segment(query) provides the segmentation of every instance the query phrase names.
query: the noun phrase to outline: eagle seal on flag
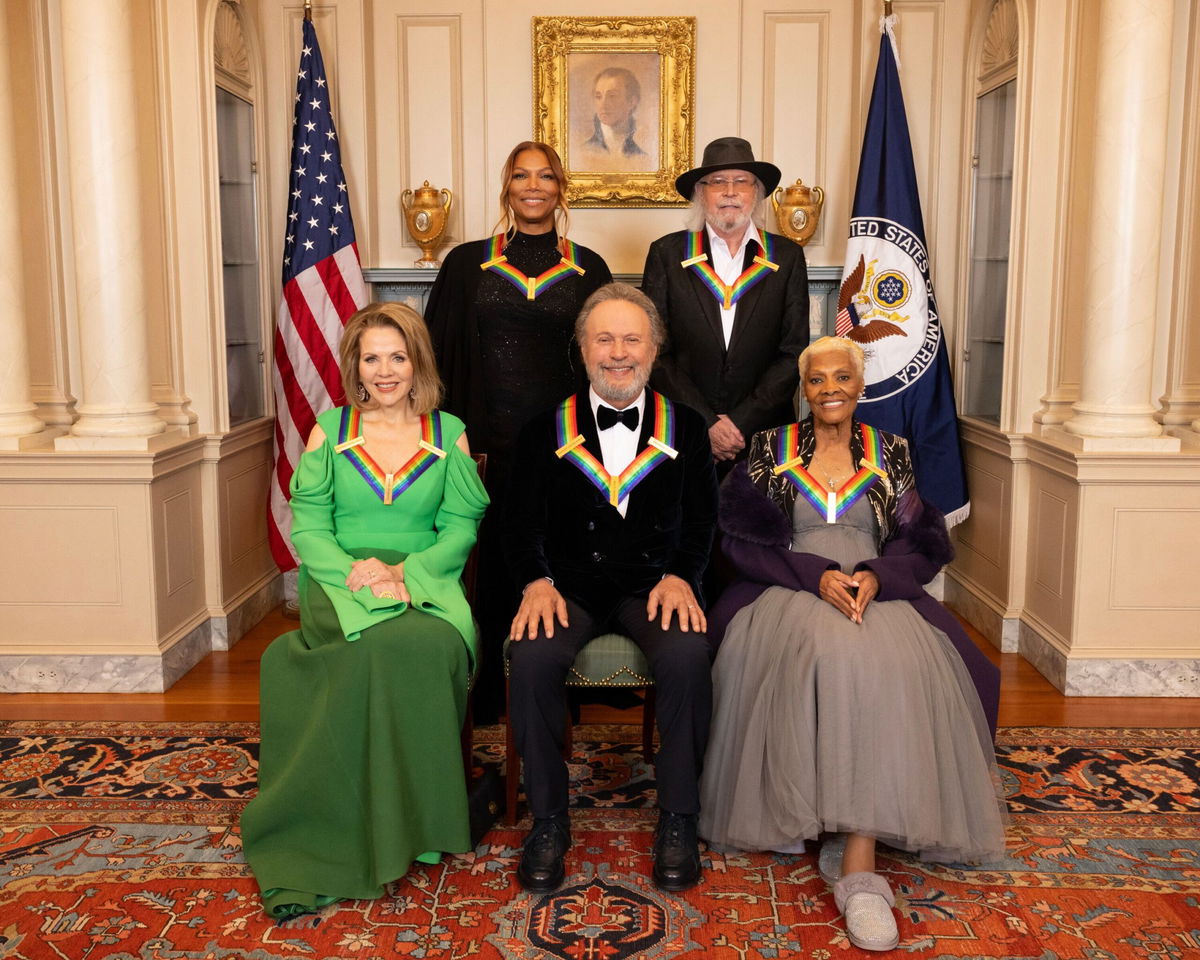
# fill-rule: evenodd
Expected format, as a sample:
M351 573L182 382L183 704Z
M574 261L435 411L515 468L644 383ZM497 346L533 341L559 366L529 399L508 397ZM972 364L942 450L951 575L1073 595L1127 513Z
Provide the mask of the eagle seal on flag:
M969 505L948 356L932 284L911 144L899 81L893 15L882 18L879 56L864 135L834 332L864 347L866 389L856 412L863 422L908 439L920 496L937 506L951 525L968 517Z

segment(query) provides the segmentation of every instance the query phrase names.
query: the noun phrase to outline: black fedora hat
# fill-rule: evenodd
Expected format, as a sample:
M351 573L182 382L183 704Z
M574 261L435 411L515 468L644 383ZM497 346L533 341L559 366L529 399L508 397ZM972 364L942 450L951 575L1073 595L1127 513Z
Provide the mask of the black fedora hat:
M704 149L701 165L679 176L675 182L676 191L687 200L691 200L696 182L710 172L729 169L744 170L754 174L763 184L765 196L771 194L781 179L781 171L774 164L755 160L750 142L738 137L723 137L710 142Z

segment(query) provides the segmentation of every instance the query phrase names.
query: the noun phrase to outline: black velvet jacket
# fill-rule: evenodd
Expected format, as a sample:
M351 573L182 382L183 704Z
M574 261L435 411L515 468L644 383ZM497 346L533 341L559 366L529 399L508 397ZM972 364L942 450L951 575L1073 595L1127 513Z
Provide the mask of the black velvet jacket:
M559 591L598 616L607 613L618 599L629 596L646 596L666 573L686 580L702 602L701 578L708 561L716 521L717 489L706 425L695 411L676 403L675 457L658 464L630 494L627 515L623 517L573 463L557 457L556 408L527 423L519 437L503 523L505 555L514 581L520 588L541 577L551 577ZM587 393L579 394L578 425L588 451L602 461L596 426ZM642 418L639 449L644 448L653 430L653 414Z

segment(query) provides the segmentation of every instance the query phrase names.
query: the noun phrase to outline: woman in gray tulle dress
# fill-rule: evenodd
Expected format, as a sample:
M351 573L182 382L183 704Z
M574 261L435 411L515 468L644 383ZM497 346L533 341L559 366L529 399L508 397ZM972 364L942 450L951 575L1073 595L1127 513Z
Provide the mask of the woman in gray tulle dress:
M746 464L732 472L722 489L723 548L742 579L719 604L712 619L719 622L744 603L729 623L714 668L714 722L701 787L700 833L715 847L802 853L805 840L831 833L846 834L844 857L829 864L837 905L845 915L849 937L861 949L890 950L899 944L891 889L875 871L876 840L940 861L991 860L1003 852L1005 819L989 729L970 674L949 635L952 620L922 588L953 555L941 516L917 496L906 440L864 425L852 416L864 386L862 350L850 340L828 337L813 343L800 357L800 381L813 414L809 420L755 434Z

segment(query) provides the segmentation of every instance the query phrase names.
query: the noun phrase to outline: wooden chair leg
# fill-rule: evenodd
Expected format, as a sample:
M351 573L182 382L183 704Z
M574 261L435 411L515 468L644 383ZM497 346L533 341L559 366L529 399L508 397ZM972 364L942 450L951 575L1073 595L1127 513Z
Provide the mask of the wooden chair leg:
M505 686L507 714L505 720L506 729L505 738L505 782L506 804L503 822L510 827L517 823L517 802L521 763L515 744L515 737L511 717L511 702L508 679L506 676Z
M642 732L642 742L643 754L645 761L648 765L653 763L653 741L656 715L656 702L655 687L651 685L644 688L644 702Z

